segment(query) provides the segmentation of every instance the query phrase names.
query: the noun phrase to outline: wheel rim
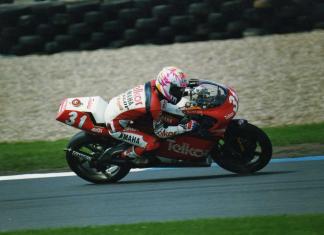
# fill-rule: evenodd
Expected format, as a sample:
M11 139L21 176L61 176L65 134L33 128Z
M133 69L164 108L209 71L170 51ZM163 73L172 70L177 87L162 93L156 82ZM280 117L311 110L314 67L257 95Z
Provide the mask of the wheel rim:
M112 165L108 165L105 171L99 171L94 167L93 167L89 161L77 159L77 167L81 174L87 175L87 177L88 177L95 180L108 180L112 178L118 174L121 168L120 166L111 164ZM83 145L76 149L75 150L81 153L86 154L93 157L94 158L99 157L108 146L102 145L104 144L94 143L88 143L84 145Z
M247 136L241 136L236 137L233 144L232 142L232 146L231 155L233 156L233 160L240 164L242 167L245 166L251 167L251 166L259 164L259 163L262 159L263 154L263 149L262 145L259 141Z

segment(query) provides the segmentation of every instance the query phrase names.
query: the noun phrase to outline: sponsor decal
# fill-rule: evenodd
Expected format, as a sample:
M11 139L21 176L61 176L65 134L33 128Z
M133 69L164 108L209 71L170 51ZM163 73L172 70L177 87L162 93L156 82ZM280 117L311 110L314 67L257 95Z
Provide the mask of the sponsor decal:
M78 99L73 99L72 101L72 105L76 107L79 107L81 105L81 101Z
M95 127L91 129L92 132L99 133L103 133L103 129L98 127Z
M120 136L119 134L118 139L122 140L126 142L135 144L139 145L140 143L140 138L134 135L122 133L120 133Z
M169 124L173 124L177 122L178 120L177 118L170 116L172 115L162 114L160 117L161 121Z
M203 110L199 109L201 108L197 109L197 107L193 107L193 109L189 109L183 110L186 112L184 113L192 114L196 114L203 115Z
M59 113L63 112L66 108L67 104L67 99L63 99L65 100L62 100L59 108Z
M136 86L133 90L133 94L134 100L136 106L139 105L143 105L142 99L142 95L140 94L142 94L144 89L143 90L143 85L138 85L140 86Z
M87 109L90 109L92 106L94 102L94 98L90 98L88 102Z
M225 119L227 120L233 117L234 117L235 113L233 112L231 112L231 113L224 116Z
M204 149L189 147L191 146L187 143L177 144L175 140L169 140L168 138L168 150L171 151L178 153L195 157L203 157L207 155L208 155L209 151L207 150L202 150Z
M161 139L162 138L172 137L176 135L176 132L168 132L164 130L160 132L159 131L158 135Z
M166 109L167 111L167 104L168 104L167 100L164 100L164 99L160 101L161 105L161 109L165 111Z
M121 103L121 97L119 97L121 96L117 97L117 104L120 111L123 111L123 107Z
M131 106L134 106L135 104L135 108L138 106L143 106L144 104L142 97L144 91L144 87L143 85L139 85L134 88L130 90L129 90L123 94L121 96L118 100L119 104L120 104L119 107L120 109L122 105L124 108L122 109L126 109L129 110Z

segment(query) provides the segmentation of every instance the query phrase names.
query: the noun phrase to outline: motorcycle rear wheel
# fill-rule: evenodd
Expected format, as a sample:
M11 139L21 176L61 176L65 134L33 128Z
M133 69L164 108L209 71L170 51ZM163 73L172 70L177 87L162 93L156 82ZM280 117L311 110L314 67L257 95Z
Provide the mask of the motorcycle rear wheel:
M129 172L131 168L124 164L116 165L108 165L106 171L99 171L90 164L92 163L84 159L81 159L75 156L71 152L76 151L93 157L98 156L106 149L113 146L113 143L109 142L109 139L106 139L91 135L84 132L79 132L71 138L66 149L70 149L66 153L66 159L70 169L83 179L90 182L98 184L114 183L125 177Z
M240 127L236 127L234 131L233 128L229 134L230 135L225 135L224 145L221 146L219 154L213 159L218 165L226 170L239 174L251 174L256 172L264 168L268 164L271 159L272 155L272 145L270 140L266 133L257 127L247 122L244 126Z

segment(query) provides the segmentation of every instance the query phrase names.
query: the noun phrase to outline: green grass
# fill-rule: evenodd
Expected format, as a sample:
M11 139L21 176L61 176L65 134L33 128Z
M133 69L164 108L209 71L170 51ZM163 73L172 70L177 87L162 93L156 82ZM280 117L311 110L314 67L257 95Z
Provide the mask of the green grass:
M54 229L34 230L7 232L0 233L2 235L49 235L53 234L68 235L100 235L104 234L115 235L196 235L200 234L205 235L234 235L245 234L280 235L284 234L287 235L306 235L324 234L324 214L319 214L317 215L305 215L283 216L243 217L245 218L225 218L205 219L158 223L144 223L125 225L102 226L79 228L66 228Z
M0 172L28 172L38 170L58 169L67 167L64 156L65 155L63 150L67 144L68 140L59 140L57 141L45 141L27 142L5 143L0 143Z
M56 170L68 167L66 163L63 150L69 140L59 140L57 141L18 142L16 143L0 143L0 173L5 174L10 174L15 172L19 173L23 172L40 171ZM304 143L324 143L324 123L315 124L292 126L287 126L264 128L265 131L269 136L274 146L281 146Z
M263 129L269 136L274 146L283 146L295 144L310 143L324 143L324 123L318 123L316 124L295 125L265 128Z

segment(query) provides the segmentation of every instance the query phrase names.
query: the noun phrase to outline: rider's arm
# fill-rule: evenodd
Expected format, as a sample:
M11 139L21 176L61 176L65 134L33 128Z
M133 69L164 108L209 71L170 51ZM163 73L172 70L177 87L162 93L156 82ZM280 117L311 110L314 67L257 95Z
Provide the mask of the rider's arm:
M193 121L189 121L188 123L175 126L168 125L162 118L162 111L167 112L177 112L178 116L180 111L183 115L182 111L176 106L174 105L168 105L168 102L163 100L161 101L159 100L157 95L154 96L152 96L151 107L150 107L152 118L153 116L153 127L155 135L160 138L166 138L181 134L192 130L195 126Z
M185 132L186 132L185 126L183 125L173 126L169 126L160 118L161 119L153 120L153 127L155 135L159 137L160 138L166 138L181 134Z
M185 115L180 108L176 105L170 103L165 100L161 100L161 110L164 112L171 113L169 114L174 114L178 116L185 116Z

